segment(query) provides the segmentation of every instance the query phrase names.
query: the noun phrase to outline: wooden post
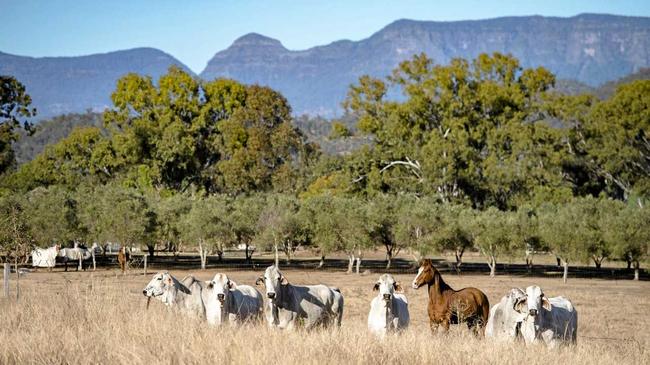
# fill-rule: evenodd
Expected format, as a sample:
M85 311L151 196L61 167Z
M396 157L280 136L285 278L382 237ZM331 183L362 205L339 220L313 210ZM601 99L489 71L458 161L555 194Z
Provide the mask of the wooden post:
M4 263L4 275L3 279L4 285L4 295L7 299L9 296L9 288L10 268L10 264L8 263Z
M17 259L16 257L15 263L16 281L16 300L18 300L20 295L19 280L19 273L17 263Z
M143 263L144 269L144 273L143 275L147 276L147 256L148 256L146 253L144 256L143 254L144 261L144 265Z

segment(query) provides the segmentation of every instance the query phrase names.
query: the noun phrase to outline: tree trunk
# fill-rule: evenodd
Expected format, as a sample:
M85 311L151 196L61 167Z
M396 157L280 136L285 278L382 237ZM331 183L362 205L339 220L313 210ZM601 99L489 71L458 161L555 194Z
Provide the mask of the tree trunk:
M275 240L274 245L275 263L275 267L278 268L279 268L279 256L277 240Z
M632 261L630 260L626 260L627 264L627 269L630 270L631 268Z
M199 250L201 265L201 269L204 270L206 269L207 263L207 249L205 248L203 243L202 240L199 240Z
M321 258L319 264L317 268L320 269L324 267L325 261L325 255L321 255Z
M359 256L358 258L357 256L356 263L356 274L360 274L360 267L362 258Z
M637 281L639 280L639 265L640 267L639 261L634 261L634 280Z
M354 261L355 261L354 255L350 254L348 254L348 260L349 260L347 272L348 274L353 272Z
M563 282L565 283L567 282L568 274L568 262L563 260L563 264L564 268L563 273Z
M490 277L495 277L496 273L496 258L492 256L490 258L489 264L488 264L490 268Z
M464 248L462 249L458 249L455 251L456 267L457 272L460 273L461 269L462 262L462 258L464 253Z
M95 249L93 249L95 248L91 249L92 262L93 266L93 271L96 271L96 262Z
M155 245L147 245L147 248L149 253L149 257L152 259L154 258L155 250Z
M604 259L605 258L600 258L596 256L592 256L592 260L594 261L596 269L600 269L602 264L602 262Z
M286 257L286 263L289 264L291 263L292 256L291 258L292 250L291 243L287 241L285 253Z
M19 273L17 263L17 258L15 261L16 283L16 300L19 300L20 295L19 280Z

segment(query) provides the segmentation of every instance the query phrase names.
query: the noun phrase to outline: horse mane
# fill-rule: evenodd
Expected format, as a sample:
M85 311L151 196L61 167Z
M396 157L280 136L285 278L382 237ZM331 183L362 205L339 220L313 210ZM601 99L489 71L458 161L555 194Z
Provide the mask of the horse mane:
M434 278L434 282L438 287L441 293L442 292L448 290L453 290L443 279L441 274L440 273L436 268L432 266L433 274Z

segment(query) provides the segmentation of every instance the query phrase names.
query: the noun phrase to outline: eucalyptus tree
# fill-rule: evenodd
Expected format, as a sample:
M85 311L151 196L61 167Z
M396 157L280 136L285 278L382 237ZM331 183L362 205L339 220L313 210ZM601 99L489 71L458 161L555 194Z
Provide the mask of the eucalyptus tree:
M563 277L563 281L566 283L568 276L568 271L569 263L580 260L584 260L587 255L585 248L598 239L599 231L592 225L597 217L590 217L593 212L589 208L590 202L582 200L576 199L568 204L544 204L539 209L539 233L541 238L549 248L554 255L559 258L564 268Z
M393 196L380 194L369 199L366 206L367 214L368 229L370 238L375 244L384 247L386 254L386 269L390 268L393 258L399 254L402 249L406 247L406 242L401 242L396 239L395 233L398 223L397 217L401 201Z
M245 245L245 257L246 261L250 262L255 249L253 242L256 234L257 226L260 215L264 208L265 202L264 197L258 194L254 194L247 196L238 196L232 202L231 209L228 218L228 224L234 236L235 242L239 245Z
M21 118L28 118L36 115L36 110L31 107L31 98L26 92L25 86L13 76L0 75L0 175L7 171L15 166L15 155L11 144L19 137L15 130L21 127ZM29 124L23 120L23 127L29 129Z
M535 186L543 184L555 186L562 184L558 156L559 132L542 122L541 105L542 97L554 82L554 76L543 68L523 69L516 58L498 53L490 55L482 54L470 62L462 59L452 59L448 65L437 65L423 54L401 63L386 81L363 75L350 89L345 104L347 110L358 117L358 128L360 132L371 135L374 143L366 165L359 175L358 184L368 188L372 182L373 170L383 176L384 190L435 194L442 202L472 202L475 206L494 205L504 208L512 207L515 201L528 196ZM397 87L405 93L403 102L387 98L390 87Z
M32 235L37 246L44 247L48 247L54 244L66 245L74 241L85 241L86 236L85 227L79 217L79 204L73 193L60 186L51 186L47 188L40 187L33 190L26 194L25 207L27 212L26 217L31 228Z
M266 206L260 213L257 223L257 234L255 238L256 242L264 246L272 248L274 252L275 264L279 266L279 251L284 251L287 263L290 263L294 252L301 246L307 242L308 236L305 223L301 218L299 214L299 204L297 199L293 196L281 194L271 194L267 197Z
M516 225L516 222L514 213L501 211L491 206L487 210L477 213L475 220L471 223L476 239L476 246L486 258L490 269L490 276L494 277L496 273L496 267L498 256L513 254L523 243L514 239L513 229Z
M640 263L650 257L650 211L647 207L641 208L634 206L627 206L626 208L619 210L617 215L613 219L609 219L606 225L605 237L609 241L613 243L613 253L618 257L632 264L634 269L634 280L639 280L639 275Z
M234 235L227 223L227 217L229 213L230 198L223 196L211 196L205 197L195 196L191 203L191 207L187 213L182 216L181 221L182 226L181 231L181 237L187 243L195 245L200 257L201 269L206 269L208 255L216 253L221 261L225 247L234 241Z
M434 250L434 241L436 234L441 228L441 223L439 218L436 214L440 209L434 200L428 197L422 198L410 197L402 200L397 215L398 221L395 230L395 239L403 244L407 247L416 263L423 257Z

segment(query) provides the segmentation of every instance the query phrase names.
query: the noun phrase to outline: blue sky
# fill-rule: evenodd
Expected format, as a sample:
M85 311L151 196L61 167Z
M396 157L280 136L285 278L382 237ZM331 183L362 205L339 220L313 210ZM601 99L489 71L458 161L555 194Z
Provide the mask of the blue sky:
M546 0L542 1L510 0L399 1L369 0L292 1L288 0L258 1L215 0L209 1L187 0L84 0L0 0L0 52L31 56L73 56L146 46L158 48L173 55L196 72L202 71L209 59L218 51L228 47L236 38L250 32L255 32L279 39L288 49L303 49L341 39L359 40L367 37L392 21L402 18L425 20L447 21L523 15L570 16L586 12L641 16L650 16L650 0Z

